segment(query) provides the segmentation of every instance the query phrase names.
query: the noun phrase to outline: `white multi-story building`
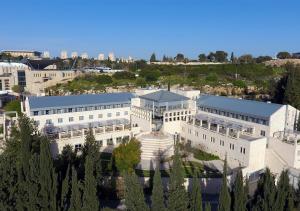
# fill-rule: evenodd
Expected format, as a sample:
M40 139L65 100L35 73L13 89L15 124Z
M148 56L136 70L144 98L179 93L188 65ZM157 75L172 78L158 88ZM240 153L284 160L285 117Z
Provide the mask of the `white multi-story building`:
M105 60L105 55L102 53L101 52L98 56L98 60L101 61Z
M49 51L45 51L44 53L43 51L43 58L50 58L50 52Z
M61 51L60 56L61 59L67 59L68 58L67 51L63 50L65 51Z
M23 111L37 123L39 129L48 135L54 137L58 152L67 144L72 144L76 149L84 144L84 136L89 128L93 128L94 135L104 149L119 144L123 138L135 136L142 141L142 155L151 160L157 154L157 150L164 151L169 155L172 150L172 137L176 137L183 142L217 155L224 159L226 155L229 162L242 166L244 173L249 175L261 171L267 166L277 173L286 168L300 170L300 135L296 130L296 126L299 116L299 111L291 106L232 98L208 95L196 96L198 92L191 90L171 92L164 90L152 90L148 92L140 90L137 95L126 93L118 93L91 95L40 97L29 97L23 104Z
M81 58L84 59L88 59L89 58L87 53L85 52L81 54Z
M74 59L78 57L78 53L76 52L72 52L71 54L71 58Z
M113 52L110 52L108 55L108 59L111 61L116 61L115 56Z

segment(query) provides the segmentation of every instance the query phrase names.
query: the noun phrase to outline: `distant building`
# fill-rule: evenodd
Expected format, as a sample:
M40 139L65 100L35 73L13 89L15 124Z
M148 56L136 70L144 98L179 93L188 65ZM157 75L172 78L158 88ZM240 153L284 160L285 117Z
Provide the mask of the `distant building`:
M67 51L61 51L60 58L63 59L67 59L68 58L67 53Z
M102 61L105 60L105 55L102 53L101 52L98 56L98 60Z
M72 60L73 59L78 57L78 53L76 52L72 52L71 55Z
M25 58L37 58L41 57L42 53L37 51L33 51L21 50L5 50L0 53L2 53L9 54L14 57L19 57L21 56Z
M50 58L50 54L49 51L45 51L43 54L43 58Z
M88 59L88 54L85 52L81 54L82 59Z
M291 54L293 55L293 59L294 58L300 59L300 52L296 53Z
M111 61L116 61L115 56L113 52L111 52L110 54L109 52L108 59Z

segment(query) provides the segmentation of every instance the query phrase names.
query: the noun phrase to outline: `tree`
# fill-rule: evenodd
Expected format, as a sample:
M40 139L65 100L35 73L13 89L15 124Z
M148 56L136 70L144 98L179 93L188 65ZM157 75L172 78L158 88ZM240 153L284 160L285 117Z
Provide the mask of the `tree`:
M231 63L234 63L236 59L233 52L232 51L230 58Z
M153 182L153 187L151 199L152 204L151 206L151 210L156 211L162 211L166 210L164 203L164 196L162 182L160 171L159 162L157 162Z
M261 63L272 60L272 57L268 56L260 56L255 59L256 61L256 63Z
M184 56L182 53L178 53L174 59L177 61L175 62L184 62L185 57Z
M132 174L125 173L124 179L125 181L125 201L126 209L132 211L139 211L143 210L144 211L148 211L149 209L145 201L143 190L138 178L135 173L130 173Z
M289 182L288 172L289 171L285 170L281 172L277 186L277 190L276 194L274 210L279 211L283 211L287 209L289 202L289 195L291 190Z
M133 172L133 171L135 167L140 161L141 154L140 143L139 141L133 138L127 143L121 143L118 147L114 149L113 154L114 161L117 168L121 173L126 172Z
M156 58L155 53L152 53L151 57L150 58L150 62L153 63L151 62L156 62Z
M174 158L170 175L169 186L168 206L168 210L172 211L175 210L179 210L183 211L188 209L188 196L184 186L184 177L182 168L182 164L180 159L180 155L178 150L178 146L175 146Z
M69 208L70 200L71 190L71 186L70 182L71 178L71 165L69 164L67 169L65 177L62 183L61 190L61 192L60 207L62 211L70 209Z
M219 206L218 210L221 211L230 211L231 203L231 199L227 184L227 158L225 158L223 170L222 184L219 197Z
M20 100L14 100L12 101L11 101L4 106L4 110L7 111L16 111L18 114L19 116L21 113L21 105Z
M236 211L245 211L246 209L246 200L244 191L243 178L242 172L240 168L237 173L237 174L234 185L233 190L233 210Z
M206 203L205 206L205 211L211 211L211 207L210 203Z
M287 71L287 75L286 88L284 94L283 103L289 104L293 106L298 109L300 109L300 85L299 87L300 79L300 66L297 66L290 64L286 66Z
M291 54L289 52L283 51L284 52L280 52L275 56L279 59L286 59L291 58Z
M57 178L54 167L53 168L53 163L50 150L50 145L49 140L45 139L44 137L41 141L40 148L40 172L39 177L40 183L39 202L41 209L46 210L56 210L56 203L57 183Z
M70 206L69 211L81 211L82 205L82 201L80 187L77 177L77 173L74 167L72 167L72 184L71 191Z
M97 184L94 173L94 160L92 156L92 154L88 154L85 160L85 171L84 184L83 195L82 206L82 210L90 211L91 210L95 210L95 211L99 210L99 203L97 195Z
M211 62L215 62L216 61L215 54L212 52L211 51L207 57L207 59Z
M201 54L199 54L198 59L200 62L206 62L207 60L207 58L205 54L203 53Z
M190 210L193 211L202 211L202 202L201 187L199 182L199 178L194 175L192 185L192 189L190 199Z
M223 62L227 62L227 56L228 56L227 52L223 51L216 51L214 55L215 56L215 60L218 62L222 62L221 63Z
M239 63L244 64L250 64L254 62L253 56L250 54L246 54L241 56L240 56L238 60Z

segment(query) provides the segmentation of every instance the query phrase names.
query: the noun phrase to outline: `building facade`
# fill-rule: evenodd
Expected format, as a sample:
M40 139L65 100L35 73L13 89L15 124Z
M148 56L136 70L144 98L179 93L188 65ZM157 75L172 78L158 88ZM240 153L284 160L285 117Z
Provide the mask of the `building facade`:
M300 135L296 126L299 119L299 111L291 106L217 96L205 95L199 96L192 90L184 90L173 92L162 90L138 90L137 94L123 93L118 93L91 95L44 97L29 97L23 104L23 111L36 122L38 128L46 134L55 137L58 153L67 144L71 144L75 148L80 148L84 142L84 136L91 127L97 140L103 149L118 145L123 139L135 136L141 139L143 153L150 160L155 153L153 147L167 150L169 156L173 138L178 138L181 142L217 155L224 160L226 156L230 164L243 167L244 173L249 175L259 172L267 166L274 170L279 172L285 168L300 169ZM163 140L167 141L163 145Z

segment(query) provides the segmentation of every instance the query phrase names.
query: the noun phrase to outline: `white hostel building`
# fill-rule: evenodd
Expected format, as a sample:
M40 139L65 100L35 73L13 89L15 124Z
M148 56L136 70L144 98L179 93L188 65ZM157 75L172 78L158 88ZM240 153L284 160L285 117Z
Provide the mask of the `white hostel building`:
M164 90L152 90L148 92L139 90L138 95L129 93L118 93L68 96L30 97L22 104L23 112L33 119L43 133L54 138L58 154L66 144L74 145L75 149L83 145L85 135L90 127L103 150L110 149L119 144L125 138L136 136L142 143L142 159L152 160L159 154L172 155L174 139L178 138L183 142L217 155L223 159L227 155L228 161L244 167L244 173L251 175L259 172L268 166L277 173L283 169L288 168L296 172L300 169L300 135L296 130L299 115L299 111L291 106L232 98L207 95L200 96L194 91L171 92Z

